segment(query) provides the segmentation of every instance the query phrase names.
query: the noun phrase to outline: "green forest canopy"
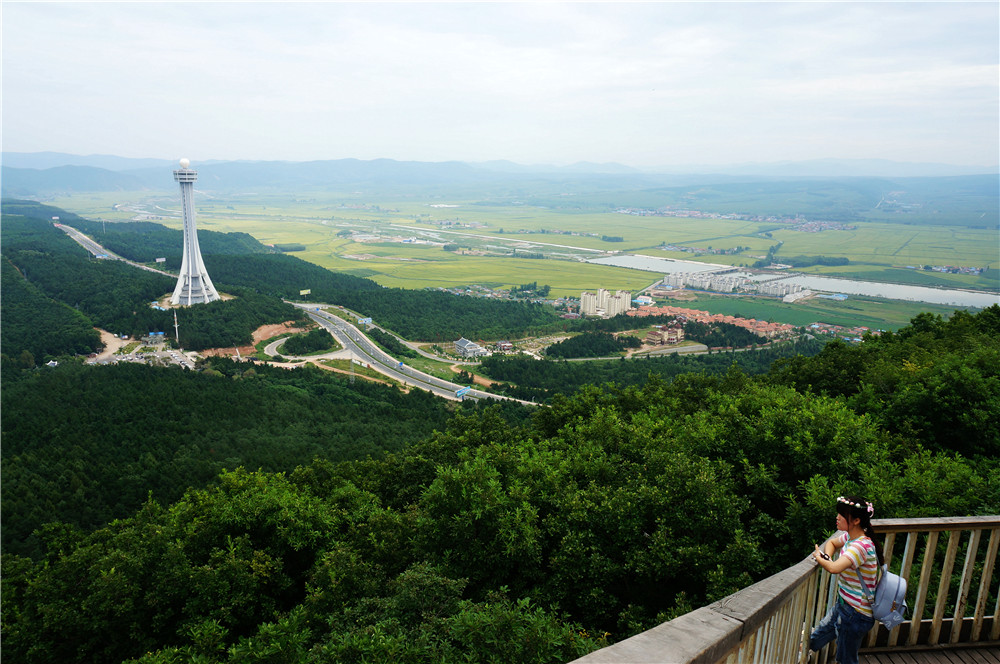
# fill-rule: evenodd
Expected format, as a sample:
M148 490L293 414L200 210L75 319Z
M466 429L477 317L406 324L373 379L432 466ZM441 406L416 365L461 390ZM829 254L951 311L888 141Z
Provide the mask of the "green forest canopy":
M557 398L526 421L493 410L455 415L442 429L381 456L339 462L321 455L286 474L230 469L208 488L194 487L173 503L150 500L136 513L86 534L69 525L48 525L37 534L42 560L4 555L4 647L20 661L144 662L205 661L427 662L491 661L562 662L740 588L800 559L828 533L835 496L852 491L873 499L880 518L995 513L1000 509L1000 441L994 425L1000 414L1000 306L975 315L922 316L898 333L869 338L859 347L831 343L815 357L787 359L767 375L754 379L734 369L722 376L682 375L669 382L652 375L643 385L590 387ZM220 384L254 383L221 367ZM21 431L29 441L45 434Z

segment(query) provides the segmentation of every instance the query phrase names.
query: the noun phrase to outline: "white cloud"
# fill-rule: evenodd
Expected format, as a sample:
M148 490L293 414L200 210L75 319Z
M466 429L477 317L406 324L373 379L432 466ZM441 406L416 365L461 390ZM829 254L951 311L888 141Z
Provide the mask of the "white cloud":
M879 157L975 164L996 164L998 112L998 6L994 3L520 3L516 4L312 3L58 3L3 3L3 149L172 157L178 150L205 158L287 158L511 159L523 162L619 161L636 165L687 162L732 162L821 157Z

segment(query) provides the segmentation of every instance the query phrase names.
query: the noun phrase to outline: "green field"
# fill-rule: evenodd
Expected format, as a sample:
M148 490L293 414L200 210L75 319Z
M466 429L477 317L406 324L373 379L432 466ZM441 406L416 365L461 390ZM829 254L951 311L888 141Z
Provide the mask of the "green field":
M364 379L370 379L387 383L398 386L402 384L374 370L363 364L357 364L351 360L343 359L326 359L324 360L319 360L319 363L342 372L352 373Z
M979 266L1000 267L996 230L974 229L950 226L909 226L894 224L858 223L856 230L828 231L820 233L806 233L784 230L773 233L775 239L784 241L780 255L822 255L848 258L853 262L901 266L929 264L943 264L957 266Z
M802 268L803 272L868 280L951 288L1000 289L1000 235L996 229L861 222L851 222L853 229L803 232L777 222L629 215L583 208L579 210L436 198L400 200L369 200L359 193L317 193L306 196L252 195L196 198L199 229L248 233L266 244L302 244L306 249L293 255L331 270L367 277L384 286L406 288L483 286L496 289L534 282L551 287L550 297L578 297L581 291L601 288L637 291L659 279L655 273L581 262L608 252L625 252L730 265L751 265L779 242L777 257L822 256L850 259L847 266ZM894 328L904 324L918 311L931 310L946 313L951 309L916 303L871 302L855 297L843 303L819 301L789 305L758 297L752 300L754 311L747 311L748 301L709 297L713 311L741 313L799 324L818 320ZM170 227L181 228L177 196L144 193L78 194L50 202L85 217L124 221L143 213ZM982 275L949 274L909 268L924 265L974 266L988 268ZM744 247L740 253L722 256L703 252ZM661 249L666 244L699 252ZM621 238L620 242L608 241L601 236Z
M452 363L438 361L420 356L419 357L403 358L407 365L423 372L448 381L454 381L457 375L457 372L451 370ZM469 371L472 365L467 366L463 366L462 369Z
M473 202L351 201L339 196L324 200L272 196L253 199L199 200L197 204L199 229L247 232L266 244L303 243L314 256L362 253L434 260L436 255L386 241L356 247L336 236L341 231L371 232L386 236L428 232L443 241L474 247L485 242L511 247L517 244L566 245L562 253L591 254L595 251L640 251L658 256L657 247L666 244L696 248L730 249L739 246L750 248L737 256L697 256L698 260L738 265L781 241L780 255L826 255L878 267L932 264L1000 268L1000 237L996 229L855 222L853 230L829 230L816 233L800 232L778 223L730 220L632 216L610 212L568 212L535 207L486 205ZM160 222L180 229L178 201L166 195L153 197L139 193L125 194L80 194L56 199L51 203L87 217L122 221L133 217L136 209L166 216ZM666 252L676 258L696 258L690 253ZM601 236L622 237L622 242L603 242ZM442 226L450 221L463 226ZM555 246L545 251L559 253Z
M881 267L859 264L852 264L847 266L833 267L816 266L798 269L799 272L851 278L866 281L878 281L921 286L956 289L973 289L1000 290L1000 270L993 268L980 275L954 274L894 267Z
M929 312L947 317L956 309L951 307L921 303L877 299L851 296L848 300L840 301L814 298L790 304L771 298L752 297L738 298L703 295L694 300L667 303L671 305L729 315L793 324L799 327L818 322L848 327L863 326L874 329L895 330L908 324L913 317L922 312Z

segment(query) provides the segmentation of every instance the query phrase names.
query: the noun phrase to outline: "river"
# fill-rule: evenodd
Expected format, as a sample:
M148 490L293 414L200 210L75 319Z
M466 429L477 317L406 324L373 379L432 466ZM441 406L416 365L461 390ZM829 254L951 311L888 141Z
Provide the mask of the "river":
M816 276L792 272L783 273L782 280L821 292L878 297L887 299L922 302L949 306L983 308L1000 303L1000 294L992 292L937 288ZM587 262L642 270L664 274L691 272L705 272L728 267L722 265L638 255L621 255L592 259Z

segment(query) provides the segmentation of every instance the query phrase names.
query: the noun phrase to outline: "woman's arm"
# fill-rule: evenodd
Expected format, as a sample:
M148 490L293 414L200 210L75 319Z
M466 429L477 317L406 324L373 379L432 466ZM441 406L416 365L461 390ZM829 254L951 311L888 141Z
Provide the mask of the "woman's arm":
M826 540L822 546L822 550L828 556L832 557L836 551L838 551L844 544L843 531L837 531Z
M834 560L822 556L823 553L820 549L818 545L815 545L814 558L818 564L832 574L839 574L853 566L852 560L849 556L843 555ZM828 540L827 545L830 545Z

